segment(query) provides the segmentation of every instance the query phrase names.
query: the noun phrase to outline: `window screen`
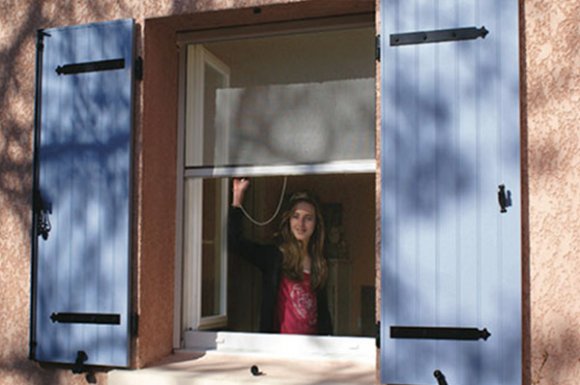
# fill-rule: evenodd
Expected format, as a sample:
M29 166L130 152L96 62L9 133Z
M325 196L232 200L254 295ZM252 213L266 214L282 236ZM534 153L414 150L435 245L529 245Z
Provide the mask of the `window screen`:
M203 84L192 82L195 86L203 88L203 101L197 105L203 116L203 148L197 147L197 154L189 157L187 167L203 167L305 164L374 159L375 131L374 34L370 27L347 31L331 31L203 44L203 48L222 69L220 74L213 66L205 66L204 74L196 74L204 79ZM188 96L191 100L201 91L188 88ZM228 82L221 81L227 72Z

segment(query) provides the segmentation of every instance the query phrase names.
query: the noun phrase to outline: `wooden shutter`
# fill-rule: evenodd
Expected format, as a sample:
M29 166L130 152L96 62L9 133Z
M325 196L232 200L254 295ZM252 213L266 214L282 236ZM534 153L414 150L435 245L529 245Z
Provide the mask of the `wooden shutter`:
M412 384L485 385L521 383L521 260L518 43L518 1L381 0L381 91L382 115L381 140L382 238L381 381L388 384Z
M130 237L131 163L133 79L133 19L107 22L39 31L37 61L37 87L35 145L35 181L33 235L33 288L31 357L37 361L125 367L129 365L130 321Z

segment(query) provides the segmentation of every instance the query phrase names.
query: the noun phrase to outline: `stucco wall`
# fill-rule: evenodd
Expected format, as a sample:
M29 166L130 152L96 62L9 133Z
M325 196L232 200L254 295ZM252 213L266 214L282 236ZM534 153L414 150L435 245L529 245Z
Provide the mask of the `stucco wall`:
M528 279L529 307L528 331L531 335L529 350L531 354L531 384L577 384L580 377L580 251L580 196L580 81L580 3L576 1L536 1L525 1L525 62L526 76L523 77L526 97L525 112L527 143L525 147L529 194L527 216L529 227L529 269L526 273Z
M148 364L171 350L171 325L154 317L171 320L172 273L173 219L174 202L164 198L175 195L171 187L174 180L174 159L166 150L173 150L175 143L175 107L167 109L175 100L176 75L170 74L177 61L164 61L163 54L172 56L174 31L184 28L243 23L239 13L232 12L227 16L212 13L196 18L187 17L144 21L149 18L272 3L305 3L301 1L263 1L205 0L193 1L123 0L108 2L73 2L61 0L23 1L8 0L0 2L0 159L0 305L0 382L8 384L85 384L84 377L62 370L40 366L28 359L30 292L30 221L35 39L36 29L129 17L136 18L141 36L151 31L149 40L139 39L139 52L145 56L145 89L138 88L136 138L136 217L135 249L138 265L136 279L139 295L137 306L142 319L138 348L137 365ZM580 208L580 134L580 51L577 47L580 36L580 4L574 0L521 0L523 21L522 92L524 175L523 179L524 203L524 354L527 384L573 385L580 379L580 300L577 283L580 277L580 222L577 215ZM331 2L316 0L296 11L301 15L324 15ZM261 16L263 20L293 18L292 8L281 7ZM333 8L349 9L349 2L336 1ZM164 49L152 54L147 51L147 45ZM99 384L106 384L106 375L99 374ZM161 75L173 80L163 84Z

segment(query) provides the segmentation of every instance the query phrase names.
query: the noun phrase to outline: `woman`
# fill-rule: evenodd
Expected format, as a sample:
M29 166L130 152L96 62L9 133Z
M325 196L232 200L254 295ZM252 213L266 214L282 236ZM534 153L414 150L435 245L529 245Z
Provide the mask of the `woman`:
M276 245L261 245L243 238L241 229L242 213L241 207L250 181L246 179L234 179L232 203L229 221L229 242L230 250L248 260L262 271L262 297L260 331L296 334L331 334L331 324L326 295L327 264L323 254L324 228L321 212L316 201L306 193L297 193L290 198L289 205L290 209L283 214L276 240Z

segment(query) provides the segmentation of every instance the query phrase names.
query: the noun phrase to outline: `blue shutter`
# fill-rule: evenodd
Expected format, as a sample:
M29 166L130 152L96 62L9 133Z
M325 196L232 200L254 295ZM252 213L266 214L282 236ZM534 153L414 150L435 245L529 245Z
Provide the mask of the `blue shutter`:
M521 384L521 260L518 43L518 1L381 0L382 181L381 318L381 381L388 384L511 385Z
M39 31L37 66L37 86L35 160L35 183L33 245L33 287L31 357L38 361L126 367L129 363L130 325L130 223L133 74L133 45L134 23L131 19Z

